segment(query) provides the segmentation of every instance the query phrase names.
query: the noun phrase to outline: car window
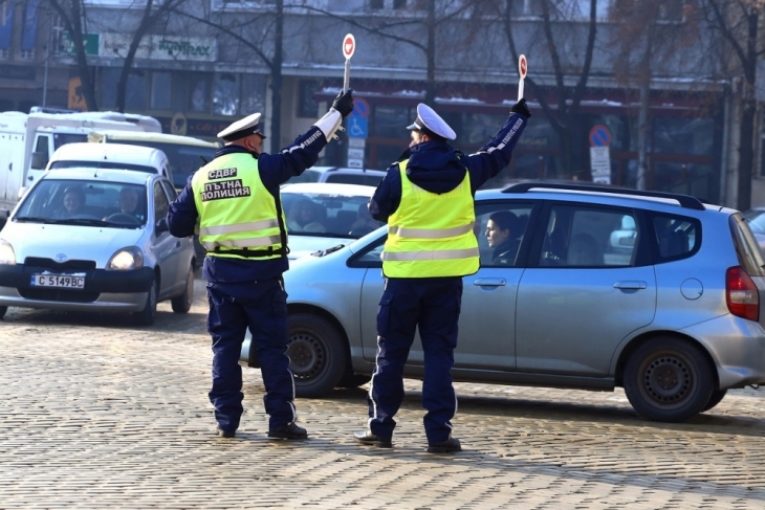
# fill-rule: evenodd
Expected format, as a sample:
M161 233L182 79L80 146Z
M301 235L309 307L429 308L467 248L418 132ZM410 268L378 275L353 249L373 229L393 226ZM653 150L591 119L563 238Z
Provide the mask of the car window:
M517 266L520 246L525 236L528 222L533 207L529 204L493 203L479 206L476 211L475 233L479 244L481 267L496 267Z
M145 223L146 212L145 199L145 186L115 182L56 179L45 179L32 189L25 197L15 217L17 221L64 223L115 227L120 228L133 228ZM129 222L114 220L111 216L120 212L120 207L127 202L127 197L135 197L130 202L135 219Z
M368 211L369 196L359 195L347 195L324 193L298 193L282 192L281 197L283 209L287 220L288 231L290 235L305 235L327 237L336 237L356 239L379 227L382 223L371 218Z
M365 248L349 259L348 265L351 267L357 267L382 268L382 262L381 258L387 235L383 235L382 237L365 247Z
M163 218L167 215L169 208L169 202L165 194L162 190L159 182L154 182L154 201L155 221L159 219Z
M671 215L655 214L652 221L657 243L659 261L674 260L687 257L696 251L700 243L700 225L698 221L694 219Z
M751 222L747 222L740 214L734 214L731 218L732 229L737 253L741 264L749 275L754 276L754 275L761 276L765 275L765 260L762 253L759 248L757 241L753 234L753 229L751 228Z
M169 181L161 181L161 184L166 194L166 195L171 202L177 197L177 193L175 188L173 186Z
M538 264L543 267L593 267L626 266L634 264L638 247L639 237L636 218L632 212L620 209L601 207L595 208L585 205L553 205L548 218Z

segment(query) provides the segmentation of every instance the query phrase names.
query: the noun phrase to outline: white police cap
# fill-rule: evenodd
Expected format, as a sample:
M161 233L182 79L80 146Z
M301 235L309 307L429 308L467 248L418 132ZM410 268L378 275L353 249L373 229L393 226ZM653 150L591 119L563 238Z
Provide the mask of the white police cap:
M417 119L405 129L410 130L414 130L419 131L425 129L439 136L448 140L456 140L456 133L432 108L423 103L419 103L417 107Z
M261 113L257 112L234 122L222 130L216 136L226 141L233 141L252 134L259 134L263 139L267 138L263 132L263 127L261 123Z

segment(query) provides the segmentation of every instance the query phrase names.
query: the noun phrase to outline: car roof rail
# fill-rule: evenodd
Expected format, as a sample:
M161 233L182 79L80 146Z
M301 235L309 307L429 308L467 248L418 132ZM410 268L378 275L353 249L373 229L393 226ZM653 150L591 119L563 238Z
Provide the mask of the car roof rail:
M698 198L688 195L673 193L656 191L638 190L630 188L615 187L610 185L591 183L586 183L575 181L560 181L553 180L549 181L521 181L513 183L502 189L502 193L523 193L535 188L543 188L582 191L590 191L602 193L619 194L647 197L669 199L677 201L681 207L698 210L704 210L705 208L702 202Z

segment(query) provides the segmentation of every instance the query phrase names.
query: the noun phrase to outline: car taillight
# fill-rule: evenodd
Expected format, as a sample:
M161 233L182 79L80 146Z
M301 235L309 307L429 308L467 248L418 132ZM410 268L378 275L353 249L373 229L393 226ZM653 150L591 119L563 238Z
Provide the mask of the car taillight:
M736 266L727 269L726 276L726 300L729 311L734 315L755 321L759 321L759 291L750 276L740 267Z

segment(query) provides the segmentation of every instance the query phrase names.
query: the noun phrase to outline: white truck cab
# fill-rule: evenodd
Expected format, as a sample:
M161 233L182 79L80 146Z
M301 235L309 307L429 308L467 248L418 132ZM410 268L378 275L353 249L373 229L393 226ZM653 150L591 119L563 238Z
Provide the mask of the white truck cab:
M3 149L0 153L0 209L9 209L17 202L23 190L29 188L43 173L51 154L57 149L71 142L86 142L88 133L96 129L113 129L161 132L161 124L153 117L115 112L96 112L50 113L35 111L31 113L9 111L0 113L0 145Z

